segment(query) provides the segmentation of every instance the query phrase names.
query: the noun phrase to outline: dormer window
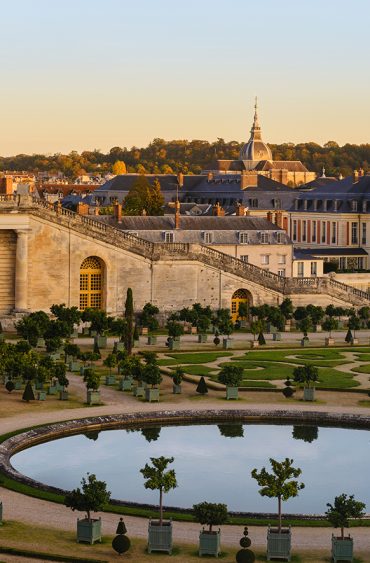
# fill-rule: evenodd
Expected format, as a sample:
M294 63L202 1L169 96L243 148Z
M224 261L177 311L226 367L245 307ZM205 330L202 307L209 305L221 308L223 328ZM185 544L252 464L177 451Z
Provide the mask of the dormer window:
M251 208L258 208L258 199L254 198L253 198L249 200L249 204Z
M262 232L260 234L260 240L261 244L267 244L269 241L268 233Z
M303 210L307 210L308 202L307 200L303 200Z
M317 211L318 206L318 202L317 200L313 200L313 211Z
M276 198L274 199L273 200L273 205L274 209L281 209L281 199Z
M174 241L174 233L171 231L165 231L163 234L164 238L164 242L167 243L173 243Z
M338 208L338 200L333 200L333 211L336 212L337 212Z
M203 233L203 240L205 244L207 244L212 243L213 237L213 233L211 232L206 231L204 232Z
M247 244L248 242L248 233L244 232L240 232L239 235L239 243L242 244Z
M357 212L358 208L358 204L357 200L352 200L351 203L351 211L356 212Z
M276 235L276 242L279 244L283 243L282 242L282 234L281 232L277 232Z
M322 203L322 209L323 211L327 211L327 200L323 200Z

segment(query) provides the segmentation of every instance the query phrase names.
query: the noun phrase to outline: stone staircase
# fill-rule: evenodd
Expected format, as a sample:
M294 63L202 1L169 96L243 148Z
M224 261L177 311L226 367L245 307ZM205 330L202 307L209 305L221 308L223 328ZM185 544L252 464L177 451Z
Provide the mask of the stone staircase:
M0 196L0 213L6 212L15 207L21 208L24 212L66 227L87 236L92 236L104 242L121 248L139 255L151 261L157 261L165 259L176 260L194 260L244 279L270 290L281 296L292 297L302 294L325 294L332 298L338 299L349 305L361 306L370 304L370 294L357 289L328 277L316 278L285 278L254 265L245 262L204 245L179 243L153 243L115 228L89 216L83 216L31 196Z

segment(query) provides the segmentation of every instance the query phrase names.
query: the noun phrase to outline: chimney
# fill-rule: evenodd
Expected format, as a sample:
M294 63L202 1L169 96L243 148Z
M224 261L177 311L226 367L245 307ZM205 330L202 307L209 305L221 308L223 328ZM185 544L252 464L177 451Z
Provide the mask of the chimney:
M179 172L177 176L178 184L180 188L182 188L184 183L184 177L182 172Z
M9 195L13 194L13 181L12 177L8 176L7 176L0 178L0 194L4 194Z
M143 209L142 212L141 216L142 215L143 216L147 216L147 213L145 209Z
M275 223L279 228L283 228L283 216L281 211L277 211L275 214Z
M100 210L99 206L95 206L94 209L94 215L97 216L100 214Z
M89 209L88 205L80 201L77 205L77 214L80 215L88 215L88 209Z
M224 210L220 205L218 201L213 207L213 216L217 216L218 217L226 215Z
M363 168L360 168L358 173L359 177L360 177L364 176L364 172Z
M236 207L236 216L245 216L246 212L246 208L240 203L238 203Z
M356 170L354 170L353 173L353 182L357 182L359 177L359 172Z
M177 200L175 204L175 229L179 229L180 227L180 202Z
M207 181L210 182L213 180L213 174L212 172L208 172L207 177Z
M271 211L268 211L266 217L267 220L271 222L273 221L273 215Z
M114 216L117 223L122 223L122 204L121 204L117 202L114 205Z
M241 174L241 189L243 189L243 190L247 188L247 177L246 172L244 169Z

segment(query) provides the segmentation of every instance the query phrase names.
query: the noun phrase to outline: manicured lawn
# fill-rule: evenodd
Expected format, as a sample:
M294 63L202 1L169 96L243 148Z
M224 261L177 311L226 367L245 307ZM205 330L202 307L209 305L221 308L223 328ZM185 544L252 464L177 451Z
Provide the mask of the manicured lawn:
M191 353L167 354L177 361L172 363L189 364L203 364L216 361L218 358L225 357L229 357L233 354L229 352L223 352L218 352Z
M370 364L364 364L364 365L356 367L351 369L351 371L358 373L361 373L370 374Z
M207 376L212 372L216 371L215 368L210 368L206 366L200 365L194 365L192 366L186 366L183 368L185 372L186 373L192 375Z
M323 361L323 366L330 365L327 361L336 361L336 365L348 362L348 361L339 351L335 350L319 349L321 350L301 350L294 349L290 350L261 350L251 351L246 354L247 358L253 361L259 360L266 361L282 362L301 363L312 363L316 365L321 361ZM290 356L294 356L296 358L290 358Z
M174 359L161 359L157 362L159 366L172 366L178 364L179 362Z

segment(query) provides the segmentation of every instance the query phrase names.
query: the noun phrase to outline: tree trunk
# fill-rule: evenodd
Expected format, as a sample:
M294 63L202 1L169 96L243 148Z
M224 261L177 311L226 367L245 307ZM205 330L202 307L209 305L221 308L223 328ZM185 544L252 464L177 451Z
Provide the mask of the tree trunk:
M163 513L163 491L161 487L160 492L160 524L162 527Z
M85 511L87 512L87 518L88 522L92 522L91 521L90 511L89 510Z
M278 500L278 529L279 533L281 532L282 524L281 504L281 498L279 495Z

